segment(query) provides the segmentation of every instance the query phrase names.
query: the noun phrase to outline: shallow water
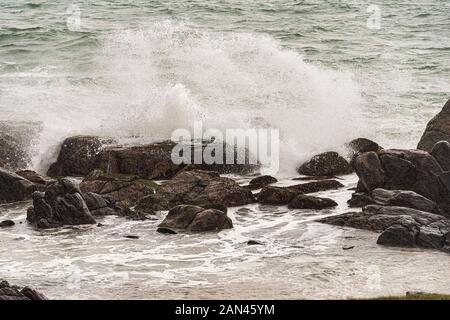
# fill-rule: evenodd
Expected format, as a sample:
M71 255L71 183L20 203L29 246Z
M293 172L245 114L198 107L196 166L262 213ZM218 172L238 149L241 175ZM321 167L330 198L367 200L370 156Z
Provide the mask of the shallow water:
M319 211L303 210L289 210L285 207L254 205L230 209L229 214L234 223L234 229L217 233L164 235L156 232L156 226L162 220L164 213L149 221L139 222L112 217L97 220L105 226L78 227L49 231L34 231L26 222L24 209L28 203L2 207L1 219L14 219L16 226L9 229L0 229L0 278L5 278L14 283L34 286L51 298L68 299L167 299L188 298L192 299L235 298L273 299L284 298L333 298L366 297L391 294L403 294L407 291L420 291L450 293L448 264L449 256L443 253L419 249L405 249L389 248L376 245L377 233L325 225L313 221L319 217L347 210L346 202L356 181L355 176L346 176L344 189L318 193L338 200L339 205L336 209ZM261 241L263 246L247 246L249 239ZM140 239L125 239L125 235L137 235ZM295 183L287 180L278 184L284 185Z

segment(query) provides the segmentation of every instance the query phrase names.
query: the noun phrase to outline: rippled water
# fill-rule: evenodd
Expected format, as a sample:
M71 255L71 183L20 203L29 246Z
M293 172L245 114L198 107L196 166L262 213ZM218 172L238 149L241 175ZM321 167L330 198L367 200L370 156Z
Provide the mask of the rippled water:
M428 121L442 106L449 96L450 81L450 3L446 0L436 0L417 3L394 1L377 1L381 16L380 29L367 28L369 3L355 0L257 1L171 1L47 1L2 0L0 4L0 120L41 122L43 128L32 151L34 168L44 171L54 159L56 148L64 137L74 134L103 134L140 142L165 138L176 128L191 128L193 120L202 119L206 127L220 128L249 127L258 118L281 130L281 176L292 176L295 165L313 153L334 148L357 136L372 138L387 147L414 147ZM351 191L325 192L340 202L339 208L328 212L290 211L283 207L248 206L229 210L236 228L218 234L165 236L156 233L155 228L161 219L145 222L132 222L116 218L106 218L102 223L106 226L43 232L30 229L25 222L25 204L0 208L0 218L24 222L11 229L0 229L0 276L14 283L32 285L54 298L322 298L403 293L408 290L449 292L448 255L430 251L385 248L375 245L377 234L317 224L311 221L322 215L343 212ZM247 239L261 240L265 246L246 246ZM127 233L141 236L138 240L124 239ZM347 187L355 185L355 177L347 177ZM342 246L355 246L350 250L343 250Z

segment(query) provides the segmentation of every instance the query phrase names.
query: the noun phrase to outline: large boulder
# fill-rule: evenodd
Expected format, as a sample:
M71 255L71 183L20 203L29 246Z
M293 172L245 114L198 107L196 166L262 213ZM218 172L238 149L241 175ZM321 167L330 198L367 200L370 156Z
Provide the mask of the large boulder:
M331 151L316 155L308 161L304 163L297 169L298 173L310 176L332 176L337 175L348 174L354 172L348 161L336 152Z
M428 212L433 212L436 208L436 202L428 199L412 191L398 190L388 190L377 188L372 191L372 198L376 203L381 205L396 206L406 207Z
M450 98L446 103L442 109L434 118L429 121L423 134L418 144L417 148L423 150L430 152L436 143L442 140L450 141Z
M346 149L347 147L348 153L348 157L350 160L351 158L350 163L353 169L355 168L355 161L358 156L364 153L373 151L374 152L378 152L382 150L383 148L373 141L365 138L357 138L345 144Z
M191 171L184 171L157 187L154 194L149 195L141 199L137 204L136 209L144 211L151 210L168 210L178 205L185 204L197 205L207 208L214 206L236 206L248 204L254 202L254 198L252 192L240 186L234 181L228 178L222 177L216 172L197 170Z
M450 220L440 215L404 207L388 206L370 205L363 208L362 212L350 212L339 215L326 217L318 220L319 222L342 226L381 232L381 233L376 243L390 246L432 248L445 251L450 252L449 242L447 242L450 232Z
M56 162L51 165L46 175L53 177L60 176L82 176L86 175L93 170L100 167L102 152L105 146L116 143L113 139L94 136L75 136L64 139Z
M141 177L133 175L117 174L106 173L101 170L94 170L84 178L80 185L81 192L90 192L109 197L117 201L123 201L132 204L145 196L153 193L157 185L153 181L141 178Z
M47 300L47 298L42 294L29 287L25 287L21 288L17 286L11 286L8 282L4 280L0 280L0 300Z
M206 232L204 231L219 231L225 229L229 229L233 227L233 224L230 218L222 211L214 209L206 209L198 206L188 205L179 205L171 209L164 220L158 227L160 232L164 233L168 233L167 230L173 230L175 233L179 231Z
M36 190L36 186L32 182L14 173L0 167L0 203L4 203L22 201L31 199L32 194Z
M48 186L44 192L33 192L33 207L28 208L27 216L27 220L38 228L54 228L66 225L73 225L94 224L95 221L89 210L85 201L83 198L79 189L71 180L64 178L59 181Z

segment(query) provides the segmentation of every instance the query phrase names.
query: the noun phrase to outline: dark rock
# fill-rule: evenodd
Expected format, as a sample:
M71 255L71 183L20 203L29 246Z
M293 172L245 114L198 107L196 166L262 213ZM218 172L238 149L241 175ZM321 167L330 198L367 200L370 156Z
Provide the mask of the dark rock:
M339 179L337 180L342 179L342 178L335 176L307 176L303 177L300 177L292 178L292 180L299 181L317 181L322 180Z
M0 227L11 227L15 225L14 221L10 220L6 220L1 222L0 223Z
M263 243L256 240L249 240L247 243L247 245L251 246L252 245L264 245Z
M39 174L32 170L20 170L16 172L16 174L26 179L35 184L39 185L43 185L45 186L57 181L53 179L48 177L45 177Z
M130 239L139 239L139 236L133 235L126 235L123 237Z
M433 148L430 153L437 161L444 171L450 171L450 143L447 141L438 141L433 147Z
M158 227L157 230L157 232L164 234L177 234L177 232L169 228L162 227Z
M320 210L321 209L330 208L334 207L338 205L334 200L327 198L323 198L311 196L303 195L298 195L293 198L293 200L289 203L288 208L293 209L316 209Z
M358 156L364 153L369 152L378 152L382 150L383 148L381 147L375 142L365 138L358 138L353 140L346 144L345 145L347 148L349 152L348 154L348 158L351 159L350 163L353 169L354 167L355 169L355 161Z
M32 193L36 190L36 186L31 182L24 178L14 173L0 167L0 203L14 202L18 201L22 201L31 199Z
M350 250L354 248L354 246L345 246L341 248L344 250Z
M20 288L16 286L10 286L9 282L2 280L4 281L0 281L0 300L47 300L47 298L42 294L28 287Z
M434 118L429 121L423 134L418 144L417 148L423 150L430 152L435 144L439 141L443 140L450 141L450 100L448 100L440 112Z
M71 225L94 224L96 223L89 210L85 202L78 187L73 182L65 178L57 182L52 184L47 187L45 193L36 191L38 192L33 193L33 207L29 208L27 214L27 220L39 228L53 228L65 225Z
M383 167L377 153L373 152L367 152L357 157L355 161L355 170L359 178L359 188L363 187L365 191L369 193L374 189L378 187L383 187L386 178Z
M292 201L296 195L300 194L297 190L286 187L280 187L268 186L263 188L257 197L258 202L265 204L278 205L286 205Z
M165 219L158 227L159 228L174 230L182 230L195 232L214 231L219 231L225 229L229 229L233 227L232 221L224 212L213 209L205 209L198 206L186 205L180 205L171 209Z
M65 139L63 143L56 162L51 165L47 173L47 175L51 177L62 176L82 176L86 175L93 170L101 167L102 153L106 145L110 145L115 143L114 139L94 136L75 136Z
M351 199L350 198L347 202L350 208L351 207L362 207L371 204L375 204L375 202L371 197L364 193L356 192L352 194Z
M322 191L344 187L341 183L335 180L324 180L320 181L317 181L285 187L280 187L270 186L264 187L258 195L258 202L265 204L278 205L284 205L288 204L298 195L317 192Z
M307 162L303 163L298 169L298 173L310 176L324 176L337 175L348 174L354 171L353 170L347 160L341 156L336 152L328 152L322 153L313 157Z
M102 227L105 226L101 223L98 223L97 226L98 227Z
M252 190L260 189L261 188L270 184L275 183L278 181L277 179L269 175L265 175L254 178L249 183L249 184L248 188Z
M378 239L377 243L390 246L432 248L445 251L450 252L449 248L445 243L448 232L450 232L450 220L440 215L404 207L370 205L363 208L363 212L351 212L323 218L317 221L334 225L343 226L382 232Z
M125 201L129 204L133 204L143 197L153 193L157 186L157 184L150 180L143 179L138 176L121 174L107 174L100 170L94 170L86 176L80 184L80 189L84 192L91 192L110 197L116 201Z
M234 181L228 178L221 177L217 173L213 172L195 170L191 171L181 172L170 180L158 186L155 193L141 199L136 206L136 210L140 210L146 212L149 210L168 210L178 205L185 204L197 205L202 207L219 206L238 206L255 202L252 192L240 186Z
M372 198L377 204L386 205L406 207L428 212L433 212L436 207L436 203L412 191L398 190L387 190L378 188L372 191Z

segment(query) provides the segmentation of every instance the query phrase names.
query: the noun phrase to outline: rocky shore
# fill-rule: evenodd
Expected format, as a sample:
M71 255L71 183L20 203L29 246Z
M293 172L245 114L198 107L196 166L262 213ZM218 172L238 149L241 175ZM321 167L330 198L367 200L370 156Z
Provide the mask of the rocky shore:
M346 144L349 153L342 155L333 150L316 155L304 163L299 163L297 173L307 176L296 179L297 185L279 186L275 177L258 175L259 166L247 163L232 165L207 164L193 165L173 163L170 155L174 144L169 141L137 146L120 145L112 137L78 136L66 138L62 143L56 162L51 165L45 176L28 169L29 163L19 139L12 136L0 136L0 142L8 146L7 156L0 159L0 204L22 201L32 201L27 213L28 226L37 230L80 225L97 225L99 218L112 215L134 220L152 219L159 211L169 211L164 220L156 227L158 232L168 237L178 233L218 232L233 228L233 221L227 214L228 208L253 204L284 206L290 209L324 210L338 205L335 199L313 195L318 192L343 188L338 176L356 173L359 180L348 204L352 211L319 219L318 222L343 227L357 228L379 233L377 244L398 247L417 247L450 252L450 99L438 115L430 121L416 150L385 149L375 142L362 138L355 139ZM4 281L0 283L0 299L37 299L46 297L28 288L17 288ZM248 185L243 185L220 174L255 175ZM0 228L14 228L14 220L0 221ZM199 143L192 142L191 147Z

